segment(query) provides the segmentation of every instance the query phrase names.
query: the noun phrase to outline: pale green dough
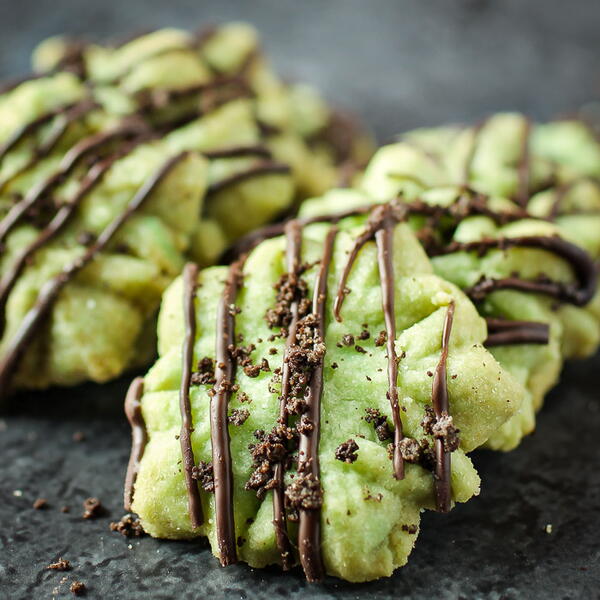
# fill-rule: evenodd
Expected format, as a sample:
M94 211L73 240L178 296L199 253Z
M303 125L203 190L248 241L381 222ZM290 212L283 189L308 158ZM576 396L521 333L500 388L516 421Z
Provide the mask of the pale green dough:
M508 450L514 448L526 434L531 433L535 426L534 412L541 408L545 394L557 383L565 357L584 356L594 352L600 342L599 297L584 309L565 304L556 310L552 298L508 290L493 292L479 307L481 314L487 316L548 323L552 329L548 345L525 345L492 348L491 352L500 362L527 390L527 396L519 414L490 438L488 445L496 449ZM480 257L474 252L459 252L433 258L432 263L437 274L464 289L471 287L484 275L494 278L504 278L517 271L525 278L536 278L543 264L543 272L552 279L568 282L573 280L573 275L567 263L550 253L536 249L513 248L506 251L493 250ZM561 220L558 225L535 219L520 220L499 228L489 217L473 216L463 220L449 238L442 236L446 243L453 241L467 242L487 238L535 235L559 235L576 242L569 229L563 230ZM306 202L300 212L304 216L335 213L374 202L366 193L356 190L333 190L322 198ZM431 205L449 206L456 198L459 192L455 187L429 189L418 196ZM490 208L497 211L514 211L514 203L501 197L490 197L487 202ZM594 221L577 216L579 227L588 232L584 239L597 237ZM415 217L409 221L417 231L424 225L422 219Z
M52 385L72 385L88 379L103 381L113 378L129 367L147 361L151 354L152 342L139 343L147 338L148 322L153 320L163 291L182 268L201 205L207 180L207 161L199 155L190 153L171 170L144 204L119 231L106 251L101 253L66 286L53 306L46 324L38 331L14 378L15 387L40 388ZM82 231L96 236L124 210L140 187L174 155L162 142L153 142L141 145L126 156L116 161L81 204L72 219L59 235L37 252L16 283L8 298L6 309L6 324L0 345L3 353L21 325L28 310L34 305L43 284L84 252L84 248L78 240ZM39 231L28 224L19 224L6 239L7 248L0 261L0 268L5 274L22 250L39 235ZM55 192L55 199L70 202L79 186L74 184L86 172L80 168L75 170L70 179Z
M392 421L387 397L386 349L375 345L375 339L384 326L375 246L371 241L361 250L347 285L353 290L345 300L342 324L332 319L332 296L354 238L364 228L364 217L342 221L328 278L329 295L326 313L326 346L319 454L324 501L321 519L323 559L328 573L353 581L363 581L389 575L406 561L417 537L401 526L418 526L422 508L433 508L432 474L419 466L407 464L405 480L394 480L385 442L378 441L373 426L362 419L366 407L377 408ZM439 278L407 225L401 224L394 231L394 260L398 355L405 353L399 363L398 389L405 435L422 435L420 423L426 405L431 403L431 373L439 360L442 326L450 300L457 304L448 362L448 382L451 412L460 431L461 448L452 454L452 482L455 502L464 502L479 491L479 478L465 453L482 444L519 409L526 390L481 346L487 331L471 302L452 284ZM142 410L149 437L136 482L133 508L140 516L145 530L155 537L184 538L206 535L215 549L213 494L201 493L206 522L199 530L191 531L181 465L179 394L183 334L182 281L178 278L165 293L158 324L159 359L145 377ZM277 392L267 389L273 372L250 378L238 369L236 381L252 401L243 405L235 394L230 403L230 410L244 406L251 414L242 426L229 425L233 458L235 533L247 540L238 550L240 558L256 568L279 562L274 536L271 492L262 501L243 487L252 470L249 448L255 429L272 429L278 414ZM272 285L285 270L283 237L262 242L249 256L244 269L244 284L237 301L236 332L244 336L244 344L255 343L253 362L268 359L271 369L282 365L284 340L267 341L272 331L263 317L276 298ZM226 275L226 267L213 267L200 272L196 301L195 360L214 356L216 308ZM192 441L196 460L211 461L208 384L190 388L194 427ZM318 224L306 227L303 234L303 261L312 262L320 257L328 225ZM361 342L367 353L336 345L347 332L357 336L366 321L372 337ZM350 465L335 459L335 448L352 437L359 445L358 460ZM317 267L313 267L304 275L311 288Z

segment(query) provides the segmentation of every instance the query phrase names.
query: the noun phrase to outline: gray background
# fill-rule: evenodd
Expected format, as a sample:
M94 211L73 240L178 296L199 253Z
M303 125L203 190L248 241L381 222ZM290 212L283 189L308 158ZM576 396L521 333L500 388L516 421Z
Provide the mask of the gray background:
M423 518L423 531L409 564L388 580L355 586L331 580L320 586L307 586L298 572L283 576L277 569L256 572L242 565L222 570L203 543L164 543L148 538L130 541L108 531L108 523L119 518L122 478L128 454L129 434L120 409L126 381L14 398L0 425L0 598L21 599L56 598L69 598L68 584L60 584L63 575L86 582L90 598L349 598L492 598L598 598L600 550L597 541L600 502L599 445L600 416L596 376L600 359L570 366L541 416L537 433L508 455L480 452L473 456L483 478L482 496L444 516L428 513ZM498 109L520 109L542 119L567 112L600 96L599 36L600 1L528 0L295 1L207 2L180 0L52 0L0 1L0 77L27 73L29 52L39 39L58 32L88 33L100 39L169 24L195 28L202 23L238 19L251 20L263 33L266 48L281 72L288 77L312 82L321 88L330 100L359 112L383 141L406 127L472 119ZM98 496L110 512L96 521L81 520L81 502L89 496ZM43 569L60 555L72 561L74 570L65 574ZM35 512L30 505L39 496L48 497L50 508ZM83 442L72 441L76 430L86 434ZM59 512L63 504L72 507L69 515ZM554 525L551 535L544 531L547 523Z

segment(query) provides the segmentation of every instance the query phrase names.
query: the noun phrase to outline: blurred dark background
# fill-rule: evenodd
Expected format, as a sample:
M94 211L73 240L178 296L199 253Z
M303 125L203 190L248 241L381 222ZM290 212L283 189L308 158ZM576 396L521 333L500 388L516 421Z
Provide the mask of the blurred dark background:
M600 0L245 0L210 2L199 0L0 0L0 77L27 73L29 53L39 39L61 32L88 34L97 40L117 38L128 32L171 25L194 29L203 23L236 19L249 21L260 29L268 53L284 77L308 81L318 86L329 99L361 113L382 141L408 127L473 119L498 109L518 109L542 119L571 111L600 96Z

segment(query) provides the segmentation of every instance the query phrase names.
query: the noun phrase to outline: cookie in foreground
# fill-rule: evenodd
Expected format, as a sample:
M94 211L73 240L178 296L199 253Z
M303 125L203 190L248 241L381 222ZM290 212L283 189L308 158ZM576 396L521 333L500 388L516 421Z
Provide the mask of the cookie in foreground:
M445 511L479 493L479 478L466 454L483 443L519 409L525 390L485 349L486 325L471 302L458 288L434 275L430 261L406 222L407 213L400 203L357 210L349 216L287 222L283 234L264 240L229 266L199 270L191 263L166 292L159 319L159 359L145 377L134 381L126 401L126 411L133 428L133 444L125 491L126 507L138 513L146 531L157 538L207 537L223 566L242 560L257 568L279 563L285 570L298 562L311 582L329 574L355 582L387 576L406 562L415 542L422 509Z

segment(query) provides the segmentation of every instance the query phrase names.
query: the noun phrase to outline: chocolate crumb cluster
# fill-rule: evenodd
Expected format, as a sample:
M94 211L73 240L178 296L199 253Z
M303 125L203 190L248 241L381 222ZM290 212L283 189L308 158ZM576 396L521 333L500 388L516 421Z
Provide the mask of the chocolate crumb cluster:
M111 522L109 526L111 531L119 533L126 537L142 537L145 533L139 519L133 515L128 513L121 518L118 522Z
M341 444L336 448L335 455L336 459L346 463L350 464L356 461L358 457L357 452L359 449L358 445L354 439L348 439L347 441Z
M209 493L214 493L214 479L213 466L211 462L199 461L192 469L192 477L199 482L203 490Z
M97 518L101 516L106 512L102 504L98 498L90 497L83 501L84 512L82 516L85 519L93 519Z
M373 423L377 437L381 441L385 441L392 438L392 431L387 421L387 417L381 413L377 408L365 408L366 415L363 419L368 423Z

